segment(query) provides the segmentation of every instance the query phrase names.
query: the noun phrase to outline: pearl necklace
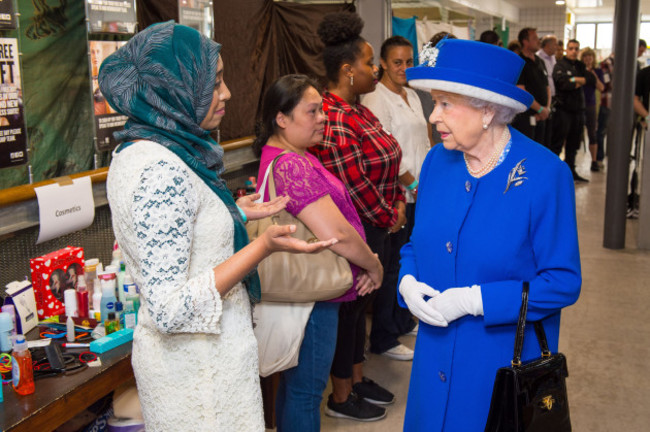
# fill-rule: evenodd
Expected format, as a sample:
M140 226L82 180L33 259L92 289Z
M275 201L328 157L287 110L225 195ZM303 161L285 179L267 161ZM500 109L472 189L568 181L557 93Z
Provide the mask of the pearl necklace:
M495 168L502 153L505 147L510 139L510 135L509 131L506 126L500 139L490 157L486 163L482 167L477 170L472 169L470 166L467 155L463 153L464 160L469 174L476 178L479 178L485 175L491 171Z

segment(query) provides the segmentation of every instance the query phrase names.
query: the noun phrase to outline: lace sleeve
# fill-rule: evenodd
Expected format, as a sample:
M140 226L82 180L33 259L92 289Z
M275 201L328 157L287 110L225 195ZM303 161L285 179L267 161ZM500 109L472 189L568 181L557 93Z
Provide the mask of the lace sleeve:
M132 216L136 238L137 256L144 282L141 289L149 315L160 331L166 333L198 332L211 333L220 333L219 322L222 309L221 297L216 288L212 269L207 269L194 278L188 278L195 219L199 203L197 192L193 188L188 171L184 168L165 161L160 161L143 170L140 183L133 196Z
M286 195L292 198L287 205L286 210L290 213L295 216L307 206L324 196L329 194L329 185L322 175L316 170L307 158L296 154L288 154L281 157L276 164L274 168L274 178L276 186L276 192L277 196Z

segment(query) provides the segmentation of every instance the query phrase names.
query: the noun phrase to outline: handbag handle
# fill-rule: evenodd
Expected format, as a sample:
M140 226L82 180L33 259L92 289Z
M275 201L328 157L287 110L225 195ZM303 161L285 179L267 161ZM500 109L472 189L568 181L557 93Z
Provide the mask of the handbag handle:
M525 325L527 314L529 287L529 282L524 280L522 291L522 299L516 333L513 359L510 364L514 367L521 366L521 357L523 348ZM551 353L549 349L543 325L541 321L534 322L534 326L538 342L542 351L542 357L550 357Z
M264 176L263 181L260 187L261 195L259 199L254 202L258 203L262 203L264 198L264 194L266 189L266 184L269 177L270 172L272 172L275 165L279 158L284 155L291 152L284 150L283 152L276 156L273 160L268 166ZM276 192L274 179L275 178L271 177L269 185L269 200L273 200L276 196Z

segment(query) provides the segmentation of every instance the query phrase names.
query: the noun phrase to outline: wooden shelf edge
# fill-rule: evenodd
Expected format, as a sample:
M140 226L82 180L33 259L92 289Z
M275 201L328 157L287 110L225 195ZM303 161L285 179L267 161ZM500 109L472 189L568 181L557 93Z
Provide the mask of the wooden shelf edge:
M0 207L7 206L37 198L36 197L35 188L63 181L66 179L74 179L89 176L93 184L105 182L108 174L108 167L87 171L47 180L32 184L28 184L0 190ZM255 137L249 136L233 140L226 141L221 144L225 152L232 151L251 146Z

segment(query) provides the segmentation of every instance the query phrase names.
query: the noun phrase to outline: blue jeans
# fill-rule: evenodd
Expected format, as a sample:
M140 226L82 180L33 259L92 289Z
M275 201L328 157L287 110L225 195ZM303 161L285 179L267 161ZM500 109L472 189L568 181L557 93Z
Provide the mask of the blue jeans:
M316 302L305 329L305 334L300 348L298 365L282 372L278 389L275 408L278 432L289 431L320 431L320 407L322 396L328 381L329 373L335 350L338 324L338 315L340 303Z

